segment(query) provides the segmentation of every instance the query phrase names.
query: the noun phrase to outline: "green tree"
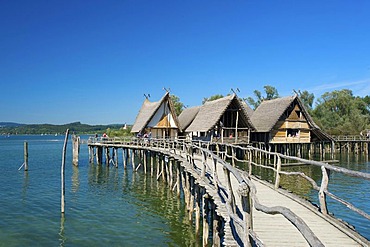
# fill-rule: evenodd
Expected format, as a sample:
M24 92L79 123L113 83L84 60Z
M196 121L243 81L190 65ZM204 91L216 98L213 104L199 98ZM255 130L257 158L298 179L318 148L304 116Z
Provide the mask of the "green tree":
M180 99L179 97L175 95L172 95L170 96L175 109L176 115L179 116L183 110L184 109L184 105L181 101L180 103Z
M254 110L261 104L263 100L269 100L274 99L279 97L279 95L277 89L274 87L269 85L265 85L264 88L264 90L266 95L264 98L259 90L254 90L255 99L251 97L247 97L245 100L252 106Z
M315 97L313 93L310 93L306 90L302 91L298 90L298 96L304 105L307 110L311 111L313 108L313 104Z
M369 114L366 108L366 103L361 97L354 97L352 91L347 89L344 89L339 91L327 92L322 95L318 100L318 102L313 112L313 116L315 120L324 130L330 134L337 135L342 134L346 135L353 134L358 134L369 126Z
M224 96L220 94L216 94L216 95L211 96L207 98L203 98L202 104L207 103L205 102L216 100L224 97Z

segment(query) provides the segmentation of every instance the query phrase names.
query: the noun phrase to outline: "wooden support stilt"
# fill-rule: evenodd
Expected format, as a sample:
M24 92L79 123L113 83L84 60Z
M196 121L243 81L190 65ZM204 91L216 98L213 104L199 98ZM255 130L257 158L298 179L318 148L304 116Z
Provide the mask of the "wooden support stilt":
M118 168L118 149L116 148L114 148L113 154L115 158L114 159L115 167Z
M218 216L216 211L216 207L215 203L211 203L212 224L213 240L213 246L216 247L220 247L221 245L220 228L220 221L219 216Z
M98 165L101 165L102 163L103 149L100 145L99 147L95 147L97 148L96 155L96 161Z
M202 207L203 225L203 246L207 246L208 244L209 230L209 226L207 218L208 216L209 211L208 204L209 197L208 194L204 193L202 199L202 203L203 207Z
M196 197L195 200L195 227L196 235L199 235L200 227L201 208L201 204L202 196L200 186L196 185L195 190Z
M172 188L173 185L173 161L171 158L169 161L169 183Z
M144 170L144 174L148 173L147 172L147 153L144 149L143 151L143 160Z
M132 148L131 150L131 160L133 171L137 170L136 169L135 160L135 152Z
M195 195L194 186L194 179L193 177L189 175L189 185L190 183L189 190L189 220L191 221L193 220L194 206L194 199Z
M165 167L165 165L164 156L162 156L161 163L161 169L162 179L165 183L166 180Z
M89 162L91 165L94 161L94 148L91 146L88 147L89 157Z
M62 162L61 169L61 212L64 216L65 210L65 167L66 151L68 139L69 133L69 129L66 130L66 131L64 143L63 148Z
M176 167L177 171L177 196L180 197L181 191L181 173L180 166L181 166L180 162L175 162L177 163Z
M123 160L123 164L125 170L127 167L128 152L129 151L125 148L123 148L122 150Z
M109 167L110 158L110 154L109 147L105 147L105 164Z
M78 166L79 157L80 143L80 137L75 135L72 135L72 143L73 159L73 165Z
M156 169L157 175L156 173L157 181L160 173L160 159L159 154L157 154L156 159L156 164L157 164Z
M153 176L154 172L154 153L153 155L152 151L150 151L150 162L151 172L151 176Z
M24 171L28 171L28 142L24 142Z

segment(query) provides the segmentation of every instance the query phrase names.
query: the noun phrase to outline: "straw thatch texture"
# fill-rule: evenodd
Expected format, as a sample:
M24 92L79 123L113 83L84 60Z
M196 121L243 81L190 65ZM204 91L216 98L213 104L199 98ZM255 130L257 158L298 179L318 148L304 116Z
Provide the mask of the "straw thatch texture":
M165 102L168 101L170 111L175 122L177 126L180 126L177 117L175 113L174 107L169 94L168 91L162 98L160 101L156 102L151 102L147 99L145 99L139 112L137 116L134 124L132 128L131 133L138 133L144 129L150 121L157 111L160 106Z
M239 119L241 126L239 127L249 127L252 129L254 129L253 125L244 108L241 102L237 96L235 94L228 96L215 100L206 102L200 109L194 120L186 130L186 132L194 132L192 131L206 132L213 128L220 120L222 116L229 107L236 109L242 109Z
M187 108L182 111L178 118L181 128L182 129L184 130L192 123L196 116L198 114L201 107L200 106L196 106L196 107Z
M270 132L280 118L288 108L292 104L298 104L302 112L308 123L313 134L317 136L320 140L331 141L333 140L331 136L321 130L316 124L297 95L293 95L295 96L290 96L276 99L263 101L259 107L255 110L251 118L254 125L258 132Z
M251 118L254 125L258 132L270 132L284 112L294 100L295 96L286 97L275 99L263 101L257 108L254 112Z

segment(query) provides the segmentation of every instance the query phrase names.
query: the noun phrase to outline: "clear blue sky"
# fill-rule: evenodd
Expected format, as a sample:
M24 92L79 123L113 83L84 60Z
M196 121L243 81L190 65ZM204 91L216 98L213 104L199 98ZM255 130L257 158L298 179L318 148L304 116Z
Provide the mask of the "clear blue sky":
M159 100L164 93L163 87L170 88L172 94L177 95L184 104L190 106L200 105L203 98L218 94L229 94L231 88L240 88L239 97L253 96L254 89L263 90L263 85L271 85L277 88L281 96L291 95L293 90L308 90L318 98L325 92L347 88L352 90L356 96L370 95L370 1L321 1L201 0L115 0L107 1L1 0L0 5L0 121L61 124L77 121L89 124L133 123L144 99L144 94L150 94L152 102Z

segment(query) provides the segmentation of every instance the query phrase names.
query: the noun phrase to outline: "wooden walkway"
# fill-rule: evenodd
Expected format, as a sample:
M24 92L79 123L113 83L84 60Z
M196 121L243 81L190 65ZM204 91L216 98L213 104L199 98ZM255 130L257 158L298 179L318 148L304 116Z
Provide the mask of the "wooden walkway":
M217 214L224 219L223 238L220 242L214 241L213 246L337 246L370 246L370 242L342 223L328 215L324 215L315 207L306 201L281 189L277 189L273 185L249 175L246 171L240 171L225 161L225 155L216 156L211 152L198 146L187 146L177 143L168 144L150 143L143 144L138 142L106 143L89 143L90 146L120 148L152 151L161 153L165 157L171 157L180 162L185 172L195 180L190 184L191 178L182 177L180 186L181 173L172 172L172 164L164 169L164 163L162 159L162 170L159 171L160 167L158 162L157 179L166 172L169 180L178 178L174 188L178 186L178 191L183 188L188 209L192 215L194 208L199 208L196 189L186 189L192 184L202 186L208 195L212 197L216 206ZM249 192L247 197L243 191L246 187ZM262 212L270 210L270 213ZM252 240L250 244L248 238ZM146 167L146 159L144 162Z
M284 206L288 208L301 218L310 228L319 239L325 246L360 246L360 243L352 239L350 231L345 229L345 227L336 224L331 220L320 215L311 205L307 205L307 203L296 201L284 194L283 194L260 181L254 179L253 181L257 188L257 195L261 203L269 207L278 206ZM253 213L253 220L254 230L257 234L267 246L309 246L301 234L290 222L280 215L270 215L254 210Z
M317 209L307 202L296 197L290 196L282 190L276 190L269 184L253 177L252 181L257 190L257 196L260 203L268 207L283 206L288 208L297 215L305 222L324 245L336 247L341 246L360 246L366 244L357 241L352 231L333 219L331 219L320 214ZM298 230L294 227L295 226L282 215L272 215L257 211L254 207L253 212L253 230L257 235L263 244L267 246L309 246L306 240ZM218 170L219 178L222 184L226 184L226 179L222 172L223 167L218 163ZM195 160L199 170L201 166L201 158L199 155ZM232 179L232 186L236 188L239 186L237 181ZM239 201L239 206L241 206Z

